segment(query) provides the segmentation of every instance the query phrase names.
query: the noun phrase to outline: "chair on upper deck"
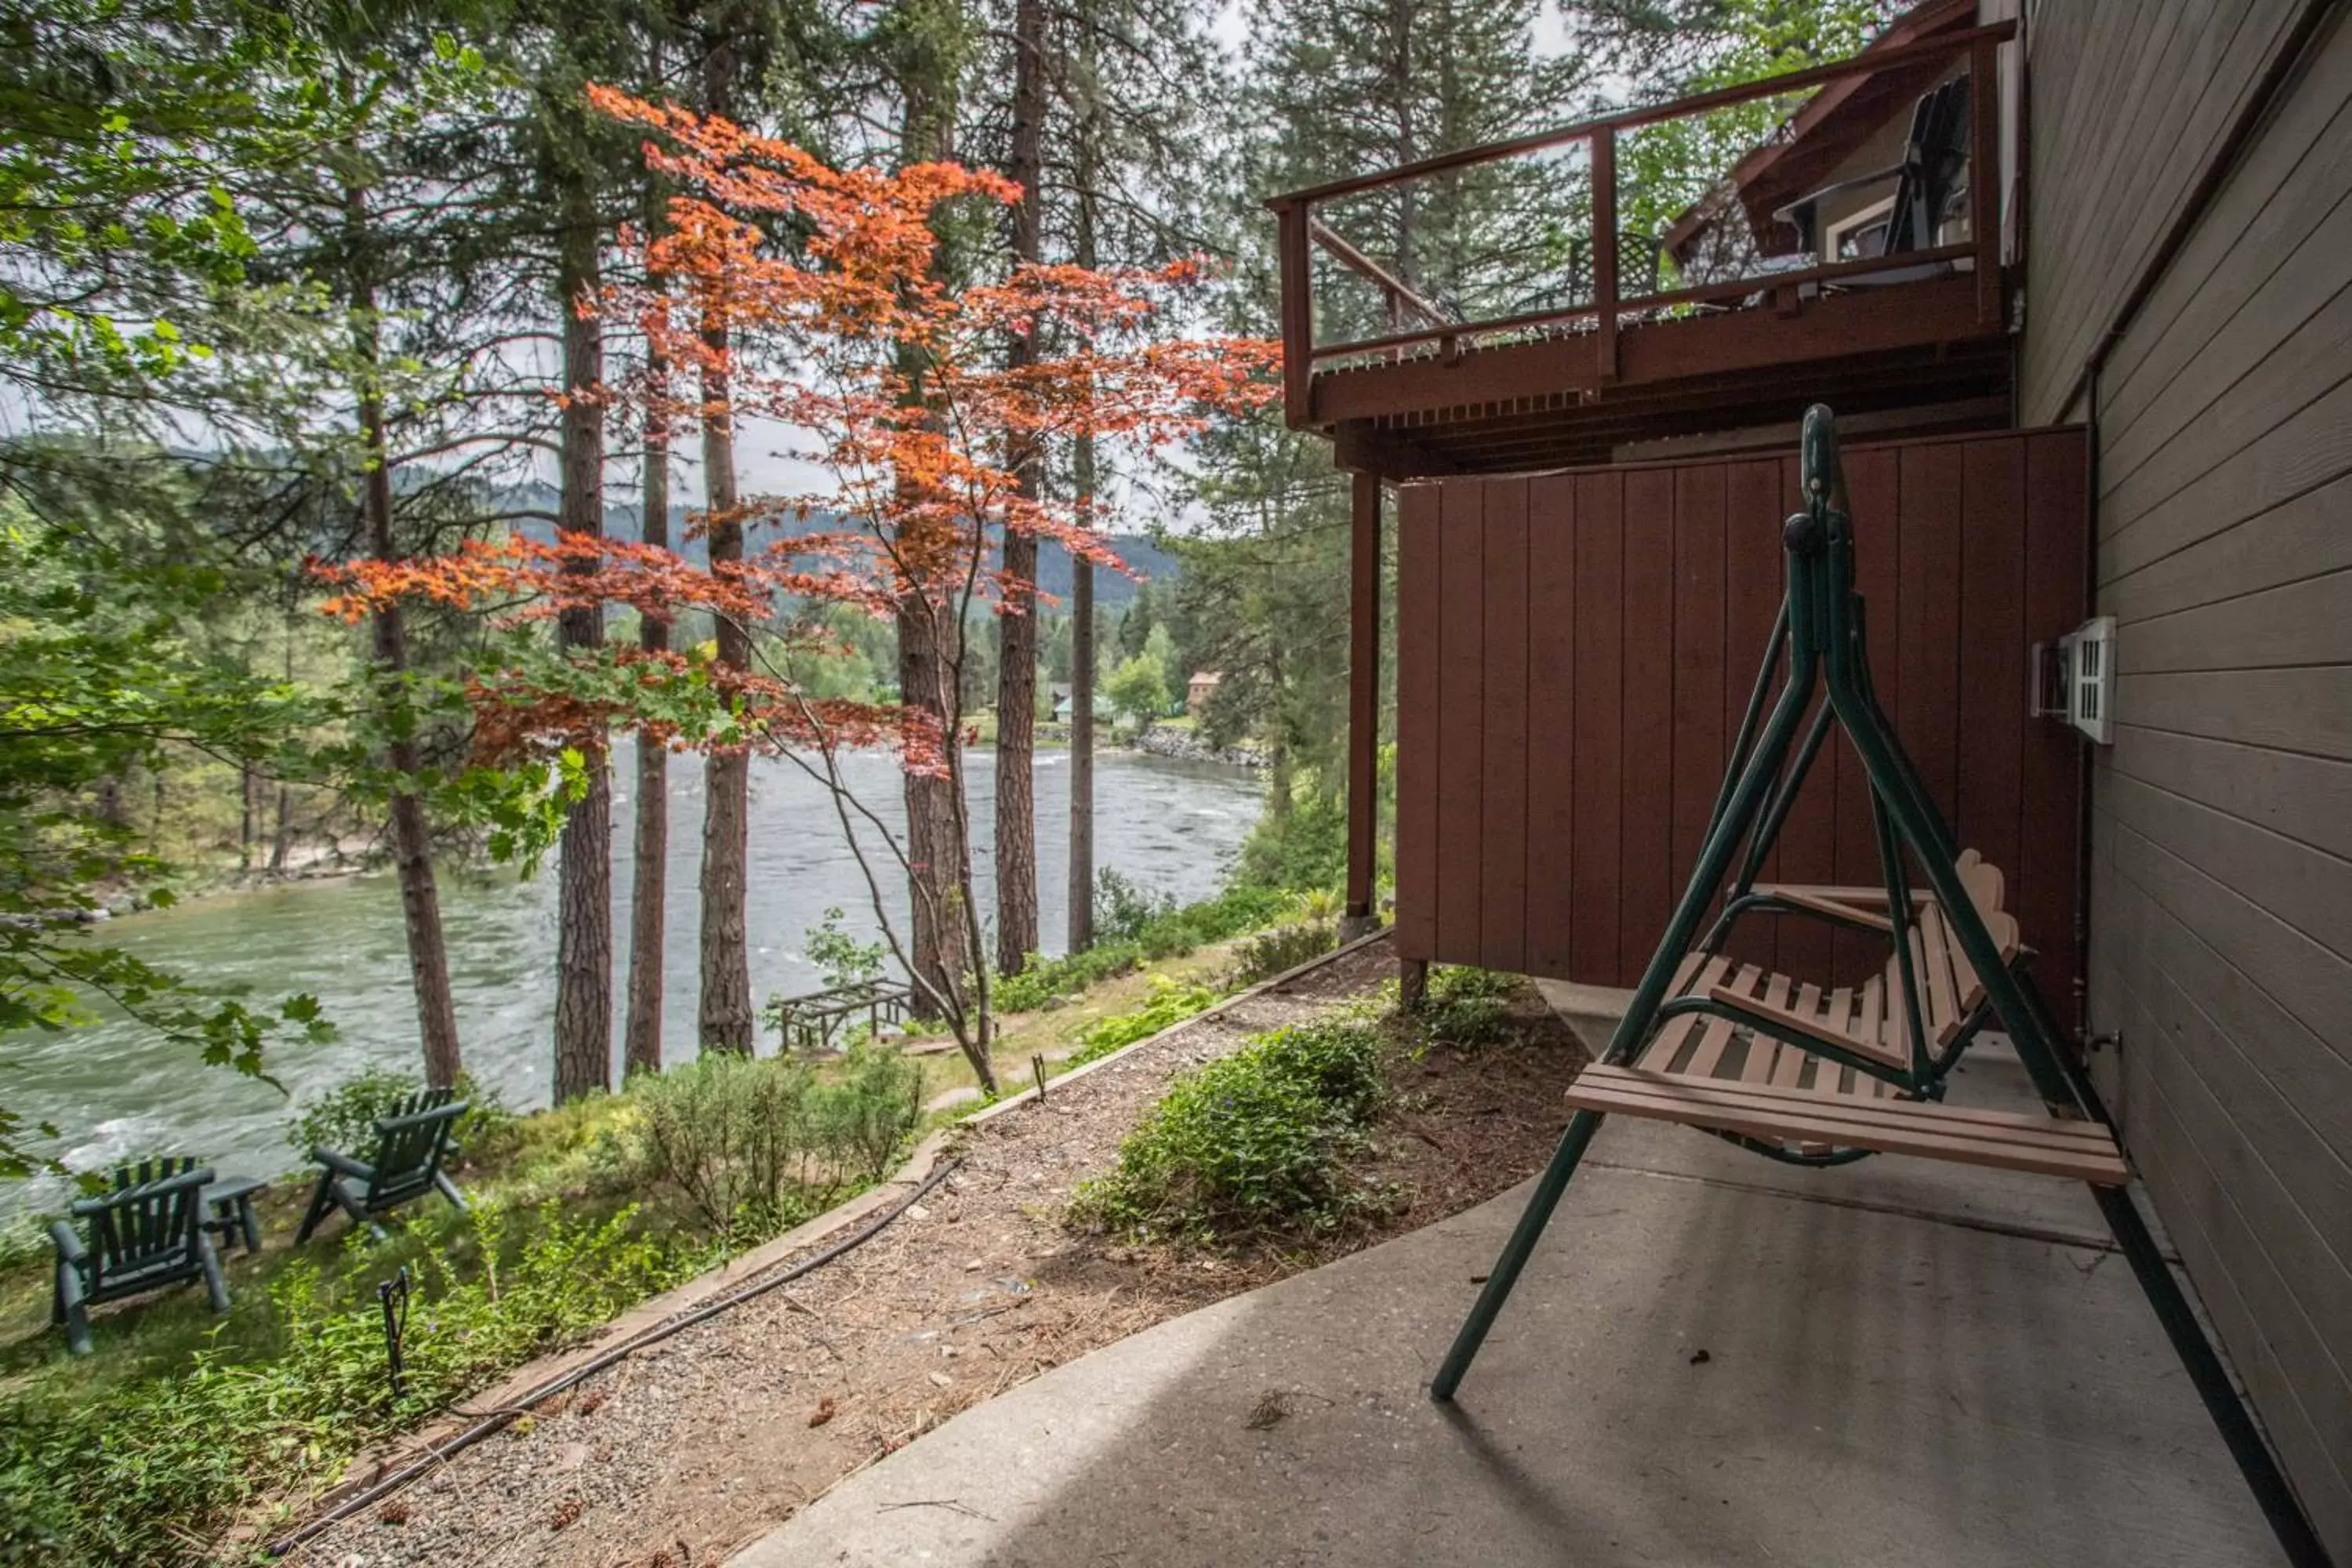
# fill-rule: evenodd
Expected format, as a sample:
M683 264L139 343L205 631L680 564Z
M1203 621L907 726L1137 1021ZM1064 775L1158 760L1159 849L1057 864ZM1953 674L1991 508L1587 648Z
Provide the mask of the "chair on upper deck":
M1895 192L1882 238L1865 255L1894 257L1936 247L1941 228L1955 211L1965 211L1970 146L1970 80L1959 76L1937 87L1917 100L1900 162L1886 168L1824 185L1775 210L1772 216L1796 228L1802 251L1817 258L1822 240L1821 206L1829 198L1895 181ZM1828 287L1873 287L1916 280L1951 270L1951 263L1929 263L1840 279Z
M227 1311L231 1300L210 1237L202 1227L201 1191L215 1178L213 1170L190 1159L164 1158L116 1168L110 1193L72 1203L69 1220L53 1221L49 1231L57 1255L51 1322L64 1324L72 1354L89 1354L92 1348L88 1307L202 1278L214 1311Z
M441 1167L456 1150L449 1139L456 1121L469 1109L469 1102L457 1100L453 1089L421 1089L401 1100L391 1114L374 1122L377 1140L373 1161L363 1162L331 1149L314 1148L311 1157L322 1166L318 1186L295 1239L298 1245L307 1240L331 1208L338 1207L380 1240L385 1234L377 1218L403 1204L436 1189L462 1213L468 1206L463 1194Z

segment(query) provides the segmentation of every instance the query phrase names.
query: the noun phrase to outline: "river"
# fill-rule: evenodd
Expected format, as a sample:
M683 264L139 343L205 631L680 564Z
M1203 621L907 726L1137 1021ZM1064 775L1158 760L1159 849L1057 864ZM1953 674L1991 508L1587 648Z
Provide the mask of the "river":
M32 1122L55 1121L67 1135L50 1149L75 1169L99 1168L127 1153L197 1154L226 1173L273 1173L299 1163L284 1136L292 1105L369 1067L418 1068L414 1005L396 889L387 874L222 895L105 923L93 934L161 967L207 984L245 986L257 1003L302 990L317 994L339 1033L330 1044L275 1047L268 1064L289 1093L215 1068L119 1018L53 1036L26 1033L8 1042L5 1101ZM444 875L441 900L467 1067L519 1109L544 1105L550 1095L556 934L552 861L534 878ZM844 929L870 939L880 928L825 790L789 763L761 758L753 768L748 902L754 1002L822 984L802 945L830 907L845 910ZM1185 901L1216 894L1260 805L1261 784L1243 770L1116 752L1097 761L1097 864ZM697 994L697 897L702 812L702 765L681 757L671 763L665 1050L672 1062L694 1054ZM1041 750L1034 771L1042 930L1055 952L1065 931L1068 754ZM634 760L625 744L614 757L615 1068L631 902ZM971 805L982 907L992 910L992 754L971 753ZM895 829L902 824L896 759L877 752L845 759L850 787ZM52 1183L0 1191L0 1208L56 1203ZM874 863L902 922L905 889L871 833Z

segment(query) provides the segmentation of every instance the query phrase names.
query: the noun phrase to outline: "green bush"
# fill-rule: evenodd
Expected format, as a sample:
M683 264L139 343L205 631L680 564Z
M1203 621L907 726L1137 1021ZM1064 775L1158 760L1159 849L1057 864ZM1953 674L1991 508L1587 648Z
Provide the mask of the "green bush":
M1509 1033L1507 1005L1521 983L1516 976L1469 966L1443 965L1433 968L1417 1021L1422 1033L1430 1039L1461 1047L1474 1047L1496 1043Z
M1098 872L1094 893L1096 935L1099 942L1114 943L1137 940L1145 924L1173 913L1178 908L1171 895L1155 894L1123 876L1116 868L1105 867Z
M421 1420L499 1373L712 1265L713 1250L636 1235L634 1210L568 1223L551 1203L537 1211L533 1233L509 1247L510 1216L486 1204L470 1222L476 1248L434 1247L415 1262L417 1294L404 1341L407 1394L395 1401L387 1384L381 1313L364 1280L345 1291L307 1262L289 1265L272 1284L268 1307L278 1359L251 1360L217 1344L200 1350L173 1375L123 1381L94 1394L81 1383L24 1394L0 1407L0 1561L46 1565L121 1563L174 1564L209 1561L206 1535L256 1498L331 1481L368 1441ZM478 1265L461 1277L456 1255L478 1250Z
M1236 967L1233 979L1236 986L1247 986L1276 975L1333 950L1338 945L1338 924L1331 921L1307 921L1277 927L1244 940L1236 948Z
M889 1173L923 1116L921 1068L892 1047L862 1043L851 1048L839 1078L819 1083L813 1100L813 1121L827 1158L840 1173L860 1185L870 1184Z
M374 1121L391 1113L399 1101L425 1087L421 1075L394 1069L367 1068L304 1103L288 1124L287 1142L307 1163L312 1149L324 1146L362 1159L370 1158L375 1143ZM496 1091L461 1071L455 1085L458 1097L470 1104L452 1132L470 1157L480 1159L491 1145L503 1145L518 1120Z
M862 1042L853 1048L838 1078L823 1080L805 1064L781 1057L761 1058L709 1051L691 1063L633 1080L627 1094L635 1110L632 1132L640 1177L673 1186L684 1195L715 1233L743 1239L769 1235L827 1203L847 1184L864 1185L886 1174L921 1116L920 1068L890 1047Z
M633 1080L627 1093L638 1111L633 1129L643 1178L675 1186L698 1212L714 1233L732 1236L772 1231L784 1219L788 1189L808 1184L818 1145L810 1101L815 1078L809 1067L783 1057L761 1058L716 1050L705 1052L693 1061Z
M1020 974L1000 977L993 983L992 1000L996 1010L1006 1013L1028 1012L1043 1006L1054 997L1073 994L1138 968L1143 960L1140 947L1131 941L1113 943L1100 943L1086 952L1057 958L1030 954Z
M1200 1013L1218 1000L1216 990L1200 984L1181 984L1161 974L1150 978L1148 999L1137 1008L1098 1019L1079 1031L1079 1047L1069 1059L1073 1066L1097 1059L1137 1041L1144 1039Z
M1071 1218L1139 1239L1174 1239L1205 1244L1267 1235L1328 1232L1359 1208L1361 1197L1347 1182L1343 1158L1357 1148L1382 1098L1380 1037L1367 1022L1343 1019L1295 1026L1258 1037L1239 1050L1184 1074L1123 1143L1112 1171L1082 1185L1072 1205Z
M1315 788L1315 780L1308 776L1286 812L1268 809L1244 839L1235 869L1236 879L1244 883L1292 890L1337 888L1347 876L1347 813L1344 796Z

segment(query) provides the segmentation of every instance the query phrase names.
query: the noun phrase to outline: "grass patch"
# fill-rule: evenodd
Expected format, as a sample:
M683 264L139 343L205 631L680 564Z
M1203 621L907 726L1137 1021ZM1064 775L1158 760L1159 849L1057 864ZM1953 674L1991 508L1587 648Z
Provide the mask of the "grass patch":
M1139 969L1148 963L1181 955L1275 922L1297 905L1296 894L1268 887L1235 887L1215 899L1183 906L1153 901L1110 878L1104 891L1096 947L1057 959L1031 954L1020 974L999 978L994 984L993 1005L1003 1013L1023 1013L1045 1006L1048 1002Z
M1184 1074L1122 1144L1117 1164L1104 1175L1082 1184L1070 1207L1072 1221L1136 1240L1225 1246L1280 1235L1320 1235L1337 1229L1372 1196L1346 1179L1346 1160L1360 1145L1383 1099L1382 1036L1377 1025L1362 1016L1347 1016L1258 1036L1236 1051Z
M475 1205L465 1215L430 1196L404 1208L383 1244L336 1217L306 1247L290 1246L310 1184L298 1178L263 1194L264 1251L228 1260L234 1310L215 1318L197 1289L167 1291L94 1315L98 1354L74 1359L46 1324L49 1267L45 1249L0 1276L0 1310L23 1331L0 1352L9 1398L0 1409L0 1562L47 1564L206 1562L225 1524L331 1482L367 1444L411 1427L499 1375L813 1215L887 1172L920 1121L920 1072L890 1049L868 1047L823 1073L788 1060L713 1057L553 1110L478 1126L459 1178ZM405 1266L415 1291L404 1341L407 1391L392 1395L375 1286ZM308 1135L325 1131L415 1085L382 1075L310 1107Z
M1181 983L1157 973L1150 977L1148 997L1140 1006L1097 1020L1079 1030L1079 1048L1065 1060L1067 1068L1097 1059L1202 1012L1220 999L1217 988L1196 982Z

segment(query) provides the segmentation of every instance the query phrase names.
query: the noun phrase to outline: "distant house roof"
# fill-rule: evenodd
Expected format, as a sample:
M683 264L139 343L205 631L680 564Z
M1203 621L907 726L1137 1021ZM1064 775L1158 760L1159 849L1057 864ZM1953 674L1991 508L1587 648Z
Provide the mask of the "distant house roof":
M1685 263L1696 241L1720 215L1725 196L1737 197L1764 255L1787 255L1800 248L1795 228L1772 219L1772 213L1823 184L1853 152L1951 68L1952 61L1931 58L1863 76L1843 78L1822 88L1776 136L1743 157L1720 185L1683 213L1661 237L1665 248ZM1974 25L1978 0L1926 0L1892 23L1863 50L1861 58Z

